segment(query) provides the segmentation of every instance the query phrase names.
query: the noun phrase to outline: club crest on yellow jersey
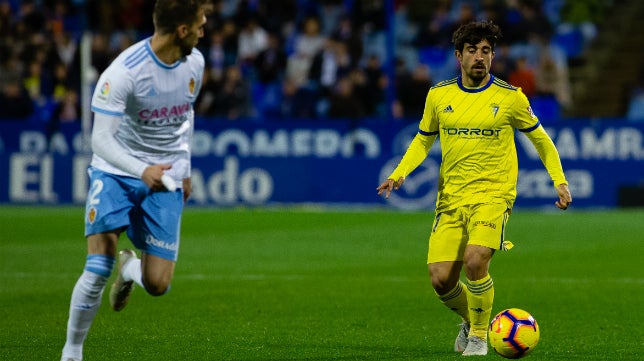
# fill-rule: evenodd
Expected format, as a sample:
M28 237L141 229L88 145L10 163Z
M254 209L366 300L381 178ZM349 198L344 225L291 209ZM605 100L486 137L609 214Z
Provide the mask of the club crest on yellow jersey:
M490 106L491 109L494 116L495 118L499 110L500 106L498 104L494 103L493 102Z

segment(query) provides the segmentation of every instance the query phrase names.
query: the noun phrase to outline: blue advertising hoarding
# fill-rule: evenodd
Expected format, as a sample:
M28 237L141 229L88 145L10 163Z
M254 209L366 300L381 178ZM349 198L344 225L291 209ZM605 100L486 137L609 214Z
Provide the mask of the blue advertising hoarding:
M314 122L214 122L202 121L197 123L193 145L192 177L194 190L190 203L194 205L217 206L296 204L383 205L404 209L433 209L440 158L439 143L435 145L426 161L406 179L405 185L387 200L377 197L375 189L396 165L417 130L417 123L370 121L356 123L336 121ZM0 203L37 204L84 204L87 188L86 170L91 156L84 148L81 130L77 124L66 124L59 132L49 135L42 129L20 123L5 122L0 132ZM618 121L604 122L573 121L546 127L559 151L573 194L575 207L613 207L618 205L618 194L621 187L644 185L644 125ZM555 193L548 175L527 137L517 132L516 141L519 160L519 172L517 207L551 207L555 200Z

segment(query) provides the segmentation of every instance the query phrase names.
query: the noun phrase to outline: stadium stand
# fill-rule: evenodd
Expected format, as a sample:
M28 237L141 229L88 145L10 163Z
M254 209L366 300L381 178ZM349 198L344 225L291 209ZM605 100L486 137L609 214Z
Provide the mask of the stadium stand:
M418 106L401 87L419 76L430 84L413 88L424 92L428 86L456 74L457 68L450 42L451 32L461 23L475 19L493 19L504 28L505 38L497 50L494 72L506 80L522 66L521 79L532 73L534 90L529 92L532 103L546 123L574 117L621 117L626 115L630 98L635 106L640 93L634 91L639 59L632 51L643 51L635 43L644 43L644 32L639 21L644 14L644 2L635 0L589 1L563 0L476 1L462 0L402 0L379 2L356 0L281 0L279 7L264 0L215 0L205 36L199 46L207 60L207 78L196 108L201 119L324 118L347 115L382 119L418 118ZM141 0L128 2L53 0L0 0L0 104L4 105L0 118L53 125L78 119L80 83L79 40L86 27L93 32L92 65L99 74L123 48L151 34L153 28L147 15L152 11L154 0ZM346 97L360 105L357 112L347 112ZM605 91L594 92L600 85Z

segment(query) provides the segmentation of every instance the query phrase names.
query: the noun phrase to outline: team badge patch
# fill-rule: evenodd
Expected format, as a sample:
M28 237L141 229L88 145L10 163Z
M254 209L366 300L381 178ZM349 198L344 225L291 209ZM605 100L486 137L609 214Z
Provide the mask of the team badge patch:
M499 109L500 108L498 104L494 103L493 102L490 106L491 109L493 113L493 114L495 118L497 114Z
M90 224L93 224L96 218L97 212L96 208L92 207L91 207L88 212L87 217Z
M190 94L194 95L195 87L195 79L193 78L191 78L189 84L189 90Z

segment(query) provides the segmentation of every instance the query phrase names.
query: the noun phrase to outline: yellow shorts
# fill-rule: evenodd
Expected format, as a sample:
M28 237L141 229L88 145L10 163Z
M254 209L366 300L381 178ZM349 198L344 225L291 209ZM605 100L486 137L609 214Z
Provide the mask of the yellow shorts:
M431 263L449 261L462 261L466 245L470 244L484 246L493 249L502 249L504 240L504 232L511 210L504 204L475 204L461 207L440 213L436 215L429 240L429 246L427 262Z

